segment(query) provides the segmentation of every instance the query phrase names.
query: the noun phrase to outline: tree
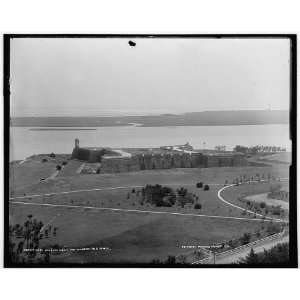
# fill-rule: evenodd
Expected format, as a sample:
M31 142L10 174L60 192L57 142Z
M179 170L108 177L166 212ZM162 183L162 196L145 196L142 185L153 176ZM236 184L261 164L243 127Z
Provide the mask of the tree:
M244 234L240 239L241 244L244 245L249 243L250 242L251 234L249 233L244 233Z
M236 152L247 153L249 151L248 147L243 146L239 145L238 145L236 146L235 146L233 150Z
M194 205L194 209L201 209L202 207L203 206L199 203L197 203Z
M169 255L166 261L166 264L176 264L176 257L174 256Z
M210 188L208 184L204 185L204 191L208 191Z
M280 243L268 250L264 250L263 252L257 253L254 252L252 248L250 252L244 259L240 260L239 264L248 264L255 265L259 264L263 265L276 264L287 264L289 261L289 244L287 243Z
M265 202L261 202L260 204L260 208L264 209L266 207L266 203Z
M42 253L37 252L39 245L40 240L43 238L43 234L41 234L41 230L43 227L43 223L40 221L39 223L30 213L25 221L23 227L17 224L9 228L9 245L10 261L14 263L31 263L34 261L40 261ZM11 241L13 238L22 239L17 245ZM23 250L28 249L28 252Z
M249 264L254 264L254 265L259 263L258 255L254 252L253 248L251 248L250 252L245 259L246 259L248 265Z
M187 262L186 257L183 255L179 255L177 259L178 263L181 264L186 264Z
M154 259L150 262L153 264L157 265L163 263L158 259Z

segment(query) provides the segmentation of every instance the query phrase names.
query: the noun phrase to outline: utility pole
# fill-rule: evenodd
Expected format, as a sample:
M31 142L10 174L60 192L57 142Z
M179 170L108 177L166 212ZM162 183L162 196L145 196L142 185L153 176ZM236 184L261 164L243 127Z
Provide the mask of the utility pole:
M218 247L217 248L214 244L210 246L210 251L212 252L213 256L213 263L215 266L216 262L216 250Z

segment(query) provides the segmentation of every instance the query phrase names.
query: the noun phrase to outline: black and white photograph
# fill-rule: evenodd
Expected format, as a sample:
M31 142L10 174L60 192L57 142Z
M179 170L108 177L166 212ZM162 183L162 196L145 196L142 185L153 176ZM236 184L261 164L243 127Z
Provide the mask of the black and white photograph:
M5 224L5 267L103 267L200 268L297 267L296 124L296 34L224 34L216 35L152 34L5 34L4 42L5 194L4 202Z

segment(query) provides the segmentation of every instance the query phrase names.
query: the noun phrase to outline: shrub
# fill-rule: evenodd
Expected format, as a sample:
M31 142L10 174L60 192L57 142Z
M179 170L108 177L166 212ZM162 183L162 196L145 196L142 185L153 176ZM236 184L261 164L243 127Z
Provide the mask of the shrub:
M42 163L48 162L49 161L45 158L43 158L42 161Z
M281 206L275 206L277 207L273 207L271 211L273 215L278 215L278 217L281 213Z
M63 166L67 165L68 162L67 161L63 161L62 164Z
M276 233L280 232L281 228L279 224L270 224L268 225L266 230L269 235L272 235Z
M264 209L266 207L266 203L265 202L261 202L260 204L260 208Z
M264 252L258 253L257 254L252 251L250 252L248 256L240 261L240 264L250 264L254 265L258 264L262 265L279 264L287 264L289 261L289 244L287 243L280 243L268 250L264 250Z
M175 264L176 262L176 257L174 256L169 255L166 261L166 264Z
M202 188L203 186L203 182L198 182L196 185L197 188Z
M244 245L249 243L250 242L251 234L249 233L244 233L244 234L240 239L241 244Z
M177 202L182 206L183 204L183 206L189 203L193 204L194 202L194 201L193 197L191 193L187 193L185 196L179 195L177 198Z
M177 194L180 196L185 197L187 193L187 189L182 187L179 189L177 189Z
M62 169L63 168L59 165L57 165L56 168L58 171Z
M194 209L201 209L202 207L203 206L199 203L196 203L194 207Z
M210 188L208 187L210 186L206 184L205 186L204 184L204 191L208 191Z
M54 158L57 156L52 152L53 153L49 154L49 157Z

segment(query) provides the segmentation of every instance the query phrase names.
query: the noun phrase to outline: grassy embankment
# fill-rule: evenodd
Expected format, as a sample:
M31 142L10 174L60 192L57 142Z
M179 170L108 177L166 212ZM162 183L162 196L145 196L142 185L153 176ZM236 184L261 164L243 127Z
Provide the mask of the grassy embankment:
M12 224L23 222L28 214L32 214L36 218L46 224L51 221L52 226L58 227L57 236L43 240L42 245L50 245L57 244L68 247L79 247L94 246L107 247L112 250L93 252L74 252L63 255L55 256L54 260L69 262L148 262L155 258L165 259L167 255L177 255L188 252L181 246L188 245L207 245L211 243L237 238L244 232L256 232L261 227L261 222L234 220L230 219L214 219L186 216L162 215L104 211L81 208L55 208L38 206L10 205L10 220ZM265 167L194 169L181 169L137 172L123 174L95 175L76 175L56 178L47 182L37 182L38 174L33 171L34 176L29 172L35 164L30 166L25 162L15 173L12 186L16 195L49 193L83 189L103 188L119 186L133 186L159 183L167 186L172 184L173 188L184 186L191 192L196 194L203 208L197 213L241 217L241 212L225 205L217 199L216 192L221 186L211 185L210 191L204 191L195 187L197 180L206 183L224 183L226 179L230 182L236 177L244 174L251 176L259 172L271 172L275 175L285 176L286 172L285 167L275 168ZM137 209L146 209L145 205L141 206L131 188L118 190L85 192L45 197L39 197L26 200L31 202L62 203L102 207L111 207ZM157 208L149 206L146 210L159 210L174 211L184 213L195 213L194 208ZM53 165L43 163L41 170L51 173ZM253 193L257 193L257 187L253 187ZM72 161L67 166L72 167ZM130 198L126 199L129 191Z

